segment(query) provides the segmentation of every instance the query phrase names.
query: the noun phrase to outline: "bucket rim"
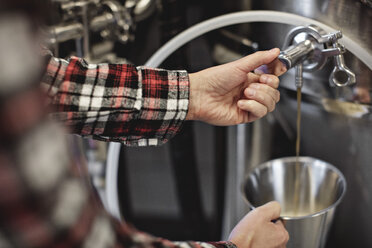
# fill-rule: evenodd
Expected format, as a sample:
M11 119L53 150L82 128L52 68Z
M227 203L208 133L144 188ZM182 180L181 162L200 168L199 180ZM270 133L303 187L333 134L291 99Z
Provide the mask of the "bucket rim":
M335 202L326 208L320 210L314 213L302 216L295 217L285 216L281 216L277 219L285 220L286 221L291 220L306 219L316 217L325 213L339 205L343 198L347 190L347 183L345 178L343 174L340 170L330 163L320 159L309 156L299 156L298 158L301 162L305 161L305 163L308 162L318 161L320 162L329 169L333 171L339 175L343 186L343 189L341 194ZM258 170L262 169L267 168L275 162L278 161L284 162L289 161L295 161L297 157L295 156L289 156L287 157L277 158L262 163L257 166L249 171L246 175L242 184L241 190L244 199L248 204L248 205L252 211L257 208L249 201L244 192L245 187L247 180L251 174Z

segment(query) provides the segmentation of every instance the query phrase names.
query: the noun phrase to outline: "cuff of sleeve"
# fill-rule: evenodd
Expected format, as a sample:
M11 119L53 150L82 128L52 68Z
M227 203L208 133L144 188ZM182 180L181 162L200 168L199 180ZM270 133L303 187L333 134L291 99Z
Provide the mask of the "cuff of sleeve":
M186 117L189 103L189 79L187 71L174 71L141 67L137 67L139 83L142 90L142 106L138 118L144 125L141 127L144 134L142 138L138 140L138 145L162 145L179 132Z
M56 57L51 57L48 59L48 63L46 67L46 71L42 80L42 84L41 85L44 89L47 94L51 97L53 97L58 93L60 85L62 84L66 71L68 65L68 61L62 59L54 58Z
M220 241L218 242L207 242L210 244L216 247L217 248L237 248L237 246L233 243L230 241Z

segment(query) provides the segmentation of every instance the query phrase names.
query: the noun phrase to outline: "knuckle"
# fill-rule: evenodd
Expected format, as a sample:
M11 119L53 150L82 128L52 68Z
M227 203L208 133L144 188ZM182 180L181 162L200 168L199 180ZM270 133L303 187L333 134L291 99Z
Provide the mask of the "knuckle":
M280 210L281 208L280 203L276 201L272 201L271 203L273 207L274 208Z
M258 215L258 216L262 215L262 208L258 207L259 208L254 208L256 209L252 210L252 214Z
M258 94L258 96L257 96L260 102L261 100L262 104L263 102L264 104L266 99L265 94Z
M279 231L278 229L277 236L277 242L281 245L286 245L289 240L289 235L288 233L284 228L283 226Z
M254 214L256 218L260 220L264 220L265 216L266 216L266 212L263 210L265 209L263 209L259 207L260 208L255 208L252 212L252 214Z
M289 238L289 234L288 231L284 229L283 232L283 244L286 244L288 242L290 237Z
M245 101L245 107L246 109L250 109L254 108L254 101L252 100L247 100L249 101Z
M264 86L262 84L258 83L252 83L251 86L257 90L260 90L261 86Z
M274 76L274 84L275 88L278 88L279 86L280 81L278 77L276 76Z
M268 113L273 112L274 108L275 108L275 104L274 101L270 101L269 106L268 104L267 111Z
M289 234L288 232L284 226L284 223L283 225L279 225L277 226L278 228L278 239L281 240L282 244L286 244L289 240L290 236L289 238Z
M275 108L276 103L275 99L271 99L271 107L272 107L271 111L273 111Z
M261 117L265 116L268 112L268 109L267 108L263 108Z
M275 110L276 106L275 102L273 100L272 106L271 104L270 112L273 112Z
M277 94L276 100L277 98L276 102L279 102L280 100L280 92L278 90L276 94Z

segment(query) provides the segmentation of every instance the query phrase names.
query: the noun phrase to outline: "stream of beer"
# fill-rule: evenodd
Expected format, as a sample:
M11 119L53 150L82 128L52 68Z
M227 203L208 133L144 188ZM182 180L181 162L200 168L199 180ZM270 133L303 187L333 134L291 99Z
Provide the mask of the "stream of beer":
M299 162L300 150L301 124L301 98L302 96L301 91L301 87L297 87L297 118L296 125L297 129L296 144L296 154L295 175L295 181L294 202L294 215L297 216L300 209L299 210L300 181L300 164Z
M300 130L301 122L301 87L298 87L297 90L297 120L296 124L297 128L296 148L296 164L297 166L299 162L300 146L300 140L301 128Z

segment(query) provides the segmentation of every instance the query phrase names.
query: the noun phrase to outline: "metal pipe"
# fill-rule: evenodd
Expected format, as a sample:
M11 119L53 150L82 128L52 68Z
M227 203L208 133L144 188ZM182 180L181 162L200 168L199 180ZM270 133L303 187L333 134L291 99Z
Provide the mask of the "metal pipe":
M68 40L80 38L82 37L83 25L80 23L70 23L65 25L57 26L52 27L48 33L52 36L48 39L48 43L51 44L55 44L60 42L64 42Z
M84 27L82 23L76 22L74 23L67 23L49 28L48 35L49 33L49 37L47 40L47 44L53 44L63 42L74 39L82 38L84 31ZM106 13L99 16L93 18L89 25L89 29L95 32L101 31L105 28L110 24L115 22L114 16L110 13Z
M84 57L88 59L90 58L90 38L89 23L88 12L88 8L87 4L84 4L82 7L82 13L83 31L83 47Z
M115 21L114 16L110 13L105 13L92 19L91 23L90 24L90 28L93 32L97 32L102 30L111 24L113 24Z
M302 88L303 84L303 64L299 64L296 66L295 81L296 88Z

